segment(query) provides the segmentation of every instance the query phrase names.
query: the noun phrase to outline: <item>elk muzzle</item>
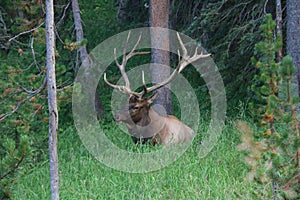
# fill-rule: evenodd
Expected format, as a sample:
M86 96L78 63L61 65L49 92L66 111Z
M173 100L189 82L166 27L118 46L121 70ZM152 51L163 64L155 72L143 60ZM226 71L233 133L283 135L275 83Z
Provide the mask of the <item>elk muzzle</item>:
M129 123L133 121L132 120L128 109L122 109L116 113L113 118L114 118L114 121L119 122Z

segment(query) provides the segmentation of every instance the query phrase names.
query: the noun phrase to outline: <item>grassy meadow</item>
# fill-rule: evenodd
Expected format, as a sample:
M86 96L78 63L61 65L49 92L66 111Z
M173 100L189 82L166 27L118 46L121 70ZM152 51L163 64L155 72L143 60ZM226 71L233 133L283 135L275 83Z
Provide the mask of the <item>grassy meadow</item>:
M60 199L79 199L83 200L98 199L147 199L151 200L160 199L201 199L210 200L249 199L253 199L254 188L252 184L244 180L247 173L247 167L243 161L243 156L235 149L239 142L239 134L235 127L229 122L228 122L217 144L209 155L202 159L199 158L198 151L200 147L199 143L201 132L205 132L205 128L201 127L191 147L176 161L170 165L160 170L152 172L141 174L126 173L109 168L95 159L88 151L81 142L74 127L70 127L66 130L59 133L59 173ZM49 170L49 163L46 161L38 166L34 166L29 170L21 170L17 178L11 199L28 199L33 200L50 199ZM113 123L107 126L107 131L110 137L115 137L122 145L135 146L128 135L117 132ZM143 145L134 148L154 148L154 147Z

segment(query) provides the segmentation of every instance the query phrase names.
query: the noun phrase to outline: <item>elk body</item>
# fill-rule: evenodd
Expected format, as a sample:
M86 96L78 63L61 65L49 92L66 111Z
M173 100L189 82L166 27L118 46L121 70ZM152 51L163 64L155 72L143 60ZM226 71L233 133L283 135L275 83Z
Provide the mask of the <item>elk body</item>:
M115 121L119 122L123 122L127 126L128 130L132 137L135 142L141 141L143 143L150 139L152 144L159 144L163 143L168 145L169 144L175 144L183 142L188 144L193 138L194 134L192 129L187 126L174 116L160 116L155 110L151 108L151 104L157 95L156 93L148 98L141 99L137 96L133 95L129 98L129 103L124 106L115 116Z
M150 139L153 144L164 144L166 145L191 142L194 136L193 130L174 116L161 116L151 108L151 104L157 96L157 92L147 97L151 92L156 90L171 82L186 66L192 62L201 58L210 56L210 54L202 55L204 54L197 54L197 48L195 54L191 57L187 55L187 51L182 42L178 33L177 36L183 52L182 60L179 59L179 63L177 67L167 80L164 81L151 87L146 87L144 76L144 72L142 72L143 90L142 92L138 93L130 89L130 83L127 75L125 69L126 64L128 59L135 55L144 54L149 52L134 52L141 38L141 35L134 47L128 55L126 55L126 47L123 52L123 59L121 64L117 61L116 54L116 50L114 50L115 57L115 61L125 81L125 86L115 85L109 82L106 78L106 74L104 74L104 81L110 86L121 91L123 93L129 95L128 103L114 116L115 122L123 122L127 127L130 134L135 142L141 141L143 143ZM127 40L126 46L130 37L129 33Z

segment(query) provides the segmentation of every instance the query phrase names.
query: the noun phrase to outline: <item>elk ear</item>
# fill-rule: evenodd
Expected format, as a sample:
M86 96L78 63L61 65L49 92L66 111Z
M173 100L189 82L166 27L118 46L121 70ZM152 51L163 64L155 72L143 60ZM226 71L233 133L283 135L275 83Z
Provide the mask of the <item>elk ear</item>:
M148 104L154 103L153 102L157 96L158 94L159 93L155 93L153 94L147 98L147 100Z

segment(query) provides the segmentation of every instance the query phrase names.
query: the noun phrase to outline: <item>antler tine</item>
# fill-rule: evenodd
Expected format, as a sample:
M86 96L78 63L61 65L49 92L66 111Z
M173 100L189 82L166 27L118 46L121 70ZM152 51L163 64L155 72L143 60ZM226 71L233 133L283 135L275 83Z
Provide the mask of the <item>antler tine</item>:
M128 34L126 41L125 46L123 50L123 54L122 54L123 56L122 61L122 65L124 69L126 65L128 59L126 55L128 44L130 37L131 31L129 31Z
M145 82L144 71L142 71L142 79L143 87L143 91L139 93L139 97L142 98L146 93L147 95L147 87Z
M139 97L141 98L145 95L147 94L147 87L145 81L144 71L142 69L142 79L143 87L143 91L142 91L139 93L138 94Z
M194 58L198 53L198 45L195 50L195 52L193 56ZM201 53L202 55L202 52Z
M130 52L126 57L127 60L131 58L133 55L135 50L140 42L141 38L141 35L139 35L139 37L136 43Z
M151 52L135 52L135 51L141 40L142 35L139 35L139 37L137 41L132 49L129 54L126 55L126 53L131 32L129 31L125 46L123 53L123 58L121 66L122 69L120 69L122 75L125 81L127 87L130 89L130 83L127 75L125 71L125 67L127 63L128 60L132 57L136 55L138 55L147 54Z
M119 63L117 59L116 50L116 48L114 48L114 56L115 62L120 71L123 78L124 78L126 87L130 88L130 83L127 75L125 71L125 67L126 63L124 60L124 56L123 54L123 59L122 64Z
M168 84L169 83L175 78L179 71L178 72L178 68L176 68L173 72L169 77L169 78L162 82L148 88L147 88L145 83L143 83L144 87L144 90L138 94L142 97L149 93L162 87Z
M142 80L143 86L146 86L144 75L144 71L142 71Z
M136 55L147 54L151 52L135 52L136 49L141 39L141 34L139 37L136 43L128 55L126 55L128 45L130 37L131 32L129 32L127 38L122 54L122 63L119 63L118 59L117 58L116 48L114 48L114 59L117 66L118 67L125 82L125 86L119 85L115 85L109 82L106 77L106 72L104 75L104 80L109 86L114 88L117 89L123 93L128 94L137 95L135 96L140 96L140 93L135 92L131 91L130 86L130 82L125 70L126 64L128 60L132 57Z
M202 51L199 55L198 52L198 47L196 47L194 55L191 58L188 54L187 50L182 41L178 32L177 33L177 37L183 53L182 58L181 60L180 57L180 52L178 49L178 62L179 62L176 68L170 76L164 81L151 87L147 88L146 87L144 79L144 74L141 75L143 75L142 79L143 78L144 91L140 93L143 96L150 92L160 88L169 83L176 77L176 75L180 73L186 66L195 61L201 58L209 57L212 54L206 54L204 55Z
M140 35L136 43L128 55L127 55L125 60L126 60L127 63L127 59L128 60L132 57L136 55L150 54L149 53L151 52L135 52L136 49L139 44L141 39L141 35Z
M121 66L122 65L118 62L116 52L116 48L114 48L114 57L115 63L118 67L119 69Z
M106 73L104 73L104 81L110 86L114 88L117 88L117 85L112 84L108 81L106 77Z
M127 87L126 91L131 91L130 86L130 82L125 70L125 68L127 61L131 56L126 55L128 44L130 37L131 32L129 30L128 35L126 41L125 46L123 50L122 56L122 63L120 64L117 59L116 50L116 48L114 48L114 56L115 62L119 69L123 78L124 78L125 83L125 87ZM132 53L137 46L140 40L141 36L140 36L138 41L131 52L129 53ZM110 86L112 87L112 83ZM124 91L123 88L122 91Z
M109 82L106 77L106 73L104 73L104 81L111 87L117 89L121 92L125 94L129 94L130 96L130 94L138 96L140 95L139 93L131 91L131 89L125 86L120 85L116 85Z
M188 55L186 47L184 45L178 32L177 33L177 37L180 44L181 48L183 52L183 58L187 57Z
M177 36L181 47L183 52L182 60L179 60L179 73L188 65L193 62L201 58L205 58L210 56L212 54L206 54L204 55L202 51L199 55L198 52L198 46L196 47L194 55L191 58L187 53L187 51L180 37L179 33L177 33Z

